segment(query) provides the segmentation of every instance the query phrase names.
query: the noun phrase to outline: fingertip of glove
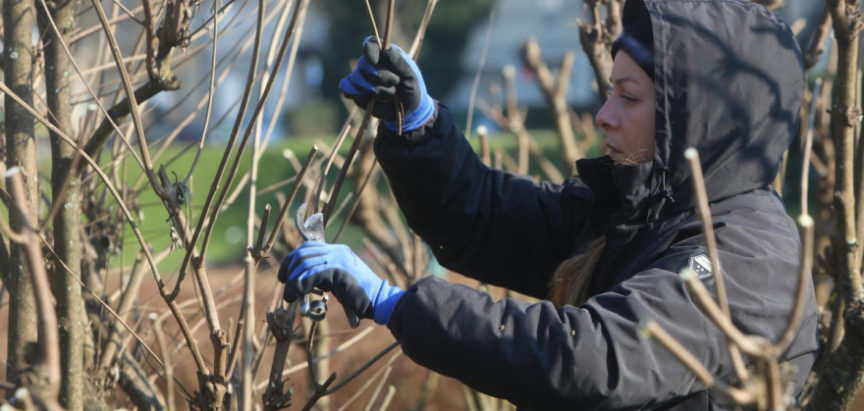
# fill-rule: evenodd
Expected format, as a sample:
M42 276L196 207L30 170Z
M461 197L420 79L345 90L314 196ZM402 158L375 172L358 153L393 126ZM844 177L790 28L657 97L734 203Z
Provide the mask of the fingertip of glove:
M277 275L277 278L280 282L285 283L287 278L287 272L288 266L290 263L291 256L286 256L282 261L279 268Z
M391 47L387 49L380 53L380 59L381 61L391 65L394 64L400 60L404 51L396 45L391 43Z
M372 65L378 64L381 55L379 47L376 40L372 37L367 37L363 44L364 50L364 55L369 61Z
M291 293L290 293L286 290L283 294L282 299L288 303L292 303L298 299L300 297Z
M387 50L391 50L395 52L400 55L407 55L407 52L403 49L397 44L391 42Z
M303 295L307 293L312 287L305 287L301 279L297 278L286 282L282 298L289 303L298 299Z

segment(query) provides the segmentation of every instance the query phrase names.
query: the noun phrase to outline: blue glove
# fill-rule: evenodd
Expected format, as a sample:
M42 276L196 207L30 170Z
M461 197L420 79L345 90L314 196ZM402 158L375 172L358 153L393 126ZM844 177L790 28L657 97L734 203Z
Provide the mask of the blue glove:
M316 241L306 241L283 260L278 275L279 280L286 284L283 298L287 301L293 301L317 287L324 291L332 291L346 310L355 312L360 318L373 318L376 323L386 325L398 301L405 291L398 287L392 286L385 280L378 277L349 247L339 244L328 244Z
M364 55L359 58L356 68L347 76L340 81L339 86L341 92L360 106L365 108L370 98L377 99L372 112L374 116L382 120L385 126L392 131L398 131L398 122L399 104L404 115L402 127L403 132L411 131L419 128L433 116L436 104L428 94L420 71L416 64L404 50L392 43L389 49L381 51L376 41L370 37L364 41ZM394 104L394 97L398 103Z

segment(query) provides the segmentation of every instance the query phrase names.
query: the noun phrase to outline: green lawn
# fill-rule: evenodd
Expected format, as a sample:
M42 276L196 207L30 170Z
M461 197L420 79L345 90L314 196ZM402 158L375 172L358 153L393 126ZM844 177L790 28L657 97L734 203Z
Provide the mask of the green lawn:
M246 224L249 199L247 185L231 206L221 214L213 227L213 234L207 255L208 264L238 263L242 260L246 243ZM301 164L315 141L321 141L331 147L335 136L321 137L296 137L272 143L261 159L257 185L259 190L284 181L295 174L294 169L282 153L287 149L293 151ZM145 180L139 199L141 206L138 223L147 242L152 246L154 255L169 247L171 241L166 211ZM195 222L209 190L210 183L215 175L223 152L223 147L213 143L203 150L189 185L193 195L188 212ZM182 153L184 145L176 144L153 162L157 168L164 163L170 177L175 174L181 179L187 174L195 154L195 147ZM560 166L556 136L550 131L535 131L534 136L548 158ZM134 258L139 248L131 229L127 225L122 256L114 259L112 266L129 265ZM257 195L257 207L259 216L266 203L271 204L274 218L280 208L275 195L280 191L286 196L292 187L289 183L277 190ZM516 141L512 135L501 134L490 137L490 145L493 151L501 147L515 157ZM174 250L160 265L160 271L167 276L178 270L185 250ZM339 240L356 246L363 234L350 227ZM140 174L140 169L132 159L126 161L127 181L136 182ZM249 165L249 151L247 150L241 163L235 183L241 180ZM339 201L355 189L347 180ZM342 224L338 217L327 226L335 230ZM348 150L351 142L346 140L341 149L343 156ZM332 182L338 172L333 166L328 177ZM302 200L303 190L292 205L295 209ZM475 138L470 142L479 153L479 141ZM531 173L540 172L532 167ZM270 227L275 222L271 218ZM235 191L233 186L229 193Z

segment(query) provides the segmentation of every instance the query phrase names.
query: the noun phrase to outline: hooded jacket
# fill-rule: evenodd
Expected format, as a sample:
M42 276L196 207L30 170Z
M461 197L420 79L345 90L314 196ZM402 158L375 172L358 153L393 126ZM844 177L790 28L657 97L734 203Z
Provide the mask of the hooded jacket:
M804 85L801 53L789 28L772 13L755 4L736 0L643 0L653 25L655 59L656 119L656 152L652 162L634 165L613 164L607 156L577 162L579 175L560 184L534 183L530 178L490 169L480 161L454 123L446 106L439 104L435 119L409 139L380 128L374 149L410 227L428 243L441 265L468 276L542 299L549 295L549 281L558 264L582 250L591 240L605 234L608 244L595 270L589 299L582 305L557 308L549 301L530 303L515 299L494 300L483 292L428 276L411 286L399 302L388 325L405 353L417 363L459 380L476 389L529 409L653 409L714 410L734 408L713 394L657 342L640 336L639 321L654 319L721 381L735 382L725 337L699 309L677 274L705 254L705 243L690 186L690 172L682 152L692 146L700 153L732 318L741 331L776 341L784 330L794 300L800 251L797 229L771 186L782 154L793 138ZM781 359L797 368L792 389L800 392L817 350L815 301L811 282L798 334ZM628 1L623 10L625 24L640 12L638 2Z

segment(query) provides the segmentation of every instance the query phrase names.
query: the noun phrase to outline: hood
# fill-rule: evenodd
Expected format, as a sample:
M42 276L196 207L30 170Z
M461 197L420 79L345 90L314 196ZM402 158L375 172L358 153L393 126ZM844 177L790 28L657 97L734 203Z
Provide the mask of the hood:
M646 199L659 199L649 203L664 205L675 204L675 210L692 207L691 171L683 154L688 147L695 147L700 154L709 200L714 201L766 186L772 182L778 171L781 158L794 137L805 84L802 55L792 32L775 14L754 3L732 0L627 0L621 21L625 25L647 11L650 15L654 38L654 70L656 101L656 147L653 162L641 165L613 166L613 174L622 174L621 169L647 169L639 191L648 194L637 201L644 208ZM633 183L617 186L619 199L633 206ZM579 170L592 168L598 167L584 163Z

